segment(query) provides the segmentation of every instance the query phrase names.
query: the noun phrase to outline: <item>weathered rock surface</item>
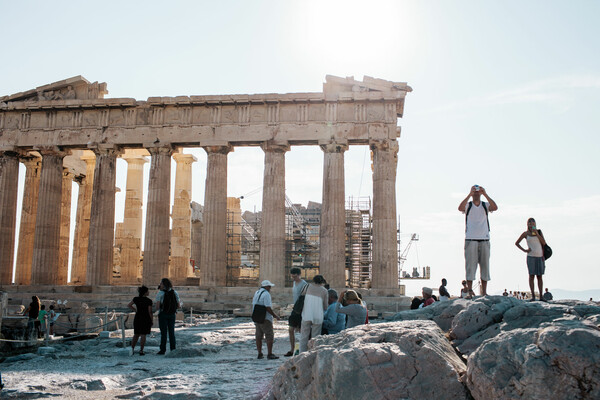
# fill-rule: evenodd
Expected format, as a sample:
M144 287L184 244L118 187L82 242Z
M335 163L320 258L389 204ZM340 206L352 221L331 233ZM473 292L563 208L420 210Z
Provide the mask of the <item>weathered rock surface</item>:
M309 344L309 350L289 360L281 366L275 375L271 391L266 397L272 399L409 399L469 399L469 394L459 377L465 372L465 364L457 355L439 327L431 321L370 324L344 331L336 335L319 336Z

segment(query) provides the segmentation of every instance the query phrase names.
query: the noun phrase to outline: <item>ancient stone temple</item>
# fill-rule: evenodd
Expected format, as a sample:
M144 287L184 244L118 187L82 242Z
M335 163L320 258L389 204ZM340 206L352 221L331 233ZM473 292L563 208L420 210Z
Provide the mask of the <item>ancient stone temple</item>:
M0 285L12 284L16 238L17 188L20 183L25 187L20 223L15 280L16 285L64 285L67 281L69 226L74 223L75 233L70 280L71 284L98 286L155 282L167 275L181 285L193 272L189 258L195 258L201 287L224 287L226 276L227 171L228 154L240 146L256 146L264 150L264 173L260 259L260 279L268 279L283 287L285 279L284 263L285 253L285 156L292 146L318 146L323 150L324 166L322 188L320 269L333 287L343 287L345 283L344 262L344 153L351 145L368 145L373 153L373 229L372 288L398 288L398 262L396 228L396 176L399 129L396 119L402 116L406 94L412 90L407 84L366 77L362 80L327 76L321 93L310 93L152 97L144 101L128 98L105 98L107 85L78 76L20 93L0 97ZM201 243L192 245L192 235L191 198L191 165L197 159L180 151L184 148L201 147L207 152L205 195L203 207ZM115 179L117 158L124 158L128 164L124 222L115 232ZM175 202L171 204L171 158L176 160ZM150 162L147 199L143 198L144 164ZM79 184L77 204L70 204L71 180ZM115 245L118 249L120 272L118 280L113 277ZM146 227L142 238L142 203L146 201ZM19 182L19 162L26 167L25 182ZM70 222L70 207L76 207L77 218Z

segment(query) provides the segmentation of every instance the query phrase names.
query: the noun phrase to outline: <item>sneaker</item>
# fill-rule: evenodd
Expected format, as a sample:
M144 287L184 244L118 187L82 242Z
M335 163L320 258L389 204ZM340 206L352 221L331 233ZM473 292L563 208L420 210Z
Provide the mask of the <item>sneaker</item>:
M273 354L268 354L267 357L267 359L279 359L279 357Z
M257 359L263 359L264 358L263 353L259 353Z
M158 352L157 355L162 355L166 354L166 352L161 350L161 351Z
M286 357L291 357L293 354L293 352L291 351L289 351L283 355Z

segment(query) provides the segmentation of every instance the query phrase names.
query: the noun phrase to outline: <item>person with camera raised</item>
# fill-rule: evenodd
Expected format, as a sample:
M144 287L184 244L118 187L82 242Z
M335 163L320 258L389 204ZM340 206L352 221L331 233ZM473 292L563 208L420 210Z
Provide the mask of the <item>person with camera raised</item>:
M489 265L490 249L490 229L488 216L488 212L492 212L497 211L498 207L494 200L491 199L484 188L478 185L472 186L469 194L458 206L459 211L465 213L466 223L466 229L464 250L465 258L466 277L469 293L467 298L471 298L474 294L472 290L472 285L476 275L477 266L479 263L480 269L481 285L482 295L487 296L487 283L490 279ZM480 196L484 196L489 202L482 201ZM472 197L472 201L468 200Z
M367 310L363 305L356 291L352 290L348 290L342 292L334 310L338 313L347 315L346 329L365 324L367 317Z

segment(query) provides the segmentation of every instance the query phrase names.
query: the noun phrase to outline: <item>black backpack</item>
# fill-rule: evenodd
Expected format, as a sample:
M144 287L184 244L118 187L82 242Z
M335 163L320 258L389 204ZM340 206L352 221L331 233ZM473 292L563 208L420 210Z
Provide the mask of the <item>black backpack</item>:
M162 301L161 307L161 311L166 314L175 314L177 310L178 306L177 299L175 293L175 292L172 288L171 290L164 292L163 303Z

